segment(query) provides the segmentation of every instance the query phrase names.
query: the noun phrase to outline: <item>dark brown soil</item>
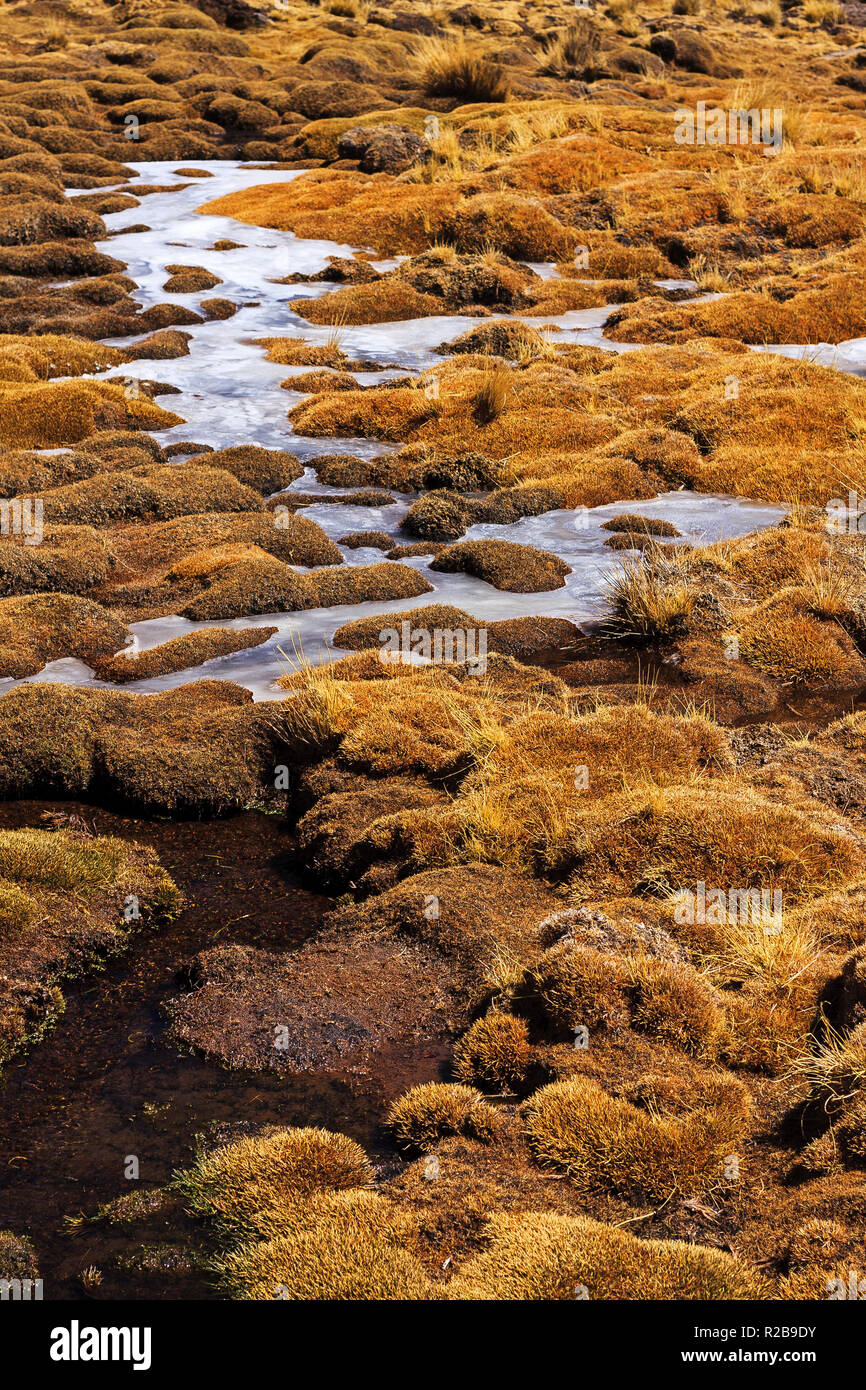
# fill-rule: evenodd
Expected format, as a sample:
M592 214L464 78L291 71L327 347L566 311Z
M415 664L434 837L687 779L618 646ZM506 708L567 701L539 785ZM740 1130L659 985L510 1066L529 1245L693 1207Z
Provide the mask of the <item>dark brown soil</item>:
M96 832L118 835L153 846L187 897L187 908L169 928L136 937L128 951L105 973L68 988L68 1006L54 1033L27 1056L10 1064L0 1083L0 1227L28 1234L35 1243L46 1299L83 1298L79 1274L90 1265L103 1271L97 1298L207 1297L206 1277L188 1272L144 1274L111 1266L139 1244L185 1243L190 1234L182 1217L159 1218L139 1231L99 1224L69 1232L64 1216L93 1213L102 1204L130 1192L135 1184L123 1175L128 1155L139 1157L141 1190L163 1183L190 1157L196 1134L214 1127L313 1124L351 1133L374 1154L384 1152L377 1124L388 1102L406 1086L405 1057L383 1057L381 1072L361 1078L319 1071L292 1075L227 1071L167 1046L163 1005L177 995L184 967L197 952L236 942L273 951L296 947L316 933L330 899L299 887L293 872L293 839L282 819L251 812L215 822L147 822L74 803L63 803L62 813L79 817ZM0 827L39 825L42 812L58 810L55 803L24 801L0 806ZM442 1059L436 1050L416 1060L416 1081L439 1076Z

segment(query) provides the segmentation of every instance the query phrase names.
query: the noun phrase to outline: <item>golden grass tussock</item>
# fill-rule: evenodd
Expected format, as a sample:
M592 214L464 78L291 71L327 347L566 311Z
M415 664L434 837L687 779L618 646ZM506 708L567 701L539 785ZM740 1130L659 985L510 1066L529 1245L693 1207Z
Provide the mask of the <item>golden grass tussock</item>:
M0 334L0 380L45 381L55 377L88 375L122 363L127 359L121 349L65 335L47 334L35 338L12 334Z
M244 1239L268 1239L293 1228L297 1206L314 1195L328 1191L365 1188L372 1182L372 1170L363 1149L347 1136L313 1127L278 1129L243 1138L199 1156L190 1167L174 1175L174 1186L189 1211L213 1224L223 1236L233 1241Z
M740 648L744 659L761 671L783 682L801 686L820 686L826 689L860 689L866 681L866 663L849 635L836 621L821 621L820 608L826 612L829 596L822 597L812 587L792 587L781 590L751 611L740 627Z
M288 742L325 750L339 747L339 760L343 765L382 775L415 772L442 775L472 762L471 734L459 724L462 711L467 726L486 717L495 722L495 704L481 692L467 694L450 684L446 672L436 667L432 673L402 664L386 667L374 655L374 669L393 673L384 692L380 681L341 679L339 668L316 669L287 676L282 684L298 694L280 707L280 720Z
M122 898L120 891L140 873L143 881L152 880L150 894L157 905L167 908L178 906L180 896L167 875L157 867L156 855L115 837L78 837L50 831L29 829L0 831L0 875L35 892L39 889L54 890L82 895L86 900L112 889L116 891L118 906Z
M127 396L121 387L109 383L81 380L55 383L8 383L0 389L0 429L8 445L24 448L47 448L75 444L101 428L165 429L182 422L182 418L156 405L143 396Z
M639 953L622 957L565 942L548 950L529 974L529 989L540 1001L546 1021L556 1036L569 1040L580 1027L605 1030L628 1027L697 1055L710 1058L718 1053L726 1028L722 997L692 966Z
M479 424L486 425L497 419L504 412L512 382L512 374L506 366L500 366L492 369L483 381L476 396L475 413Z
M637 794L643 785L658 787L721 774L733 769L726 737L710 719L697 715L679 717L657 714L645 704L602 707L578 716L566 717L552 710L526 710L508 723L476 760L478 765L462 785L455 807L470 857L526 864L554 873L569 862L575 846L581 842L581 820L588 805L631 788Z
M525 1105L526 1139L537 1162L565 1172L578 1189L588 1194L605 1192L645 1200L664 1201L676 1193L686 1197L704 1191L724 1177L723 1162L734 1144L742 1139L745 1118L741 1104L701 1105L684 1115L660 1115L611 1096L590 1078L578 1077L544 1086Z
M511 1014L494 1011L475 1021L455 1047L453 1066L455 1077L465 1084L505 1091L514 1090L525 1082L532 1055L526 1022Z
M595 21L588 17L580 17L573 23L568 25L565 31L553 33L543 41L539 63L542 72L547 75L569 79L582 79L593 75L594 67L601 53L603 45L603 31Z
M660 347L610 357L589 375L570 349L501 370L509 372L507 392L497 398L495 418L479 421L478 396L490 381L490 361L465 353L427 372L418 384L437 383L438 395L401 384L313 395L289 412L296 430L314 436L364 437L436 447L456 455L469 449L508 461L512 477L558 486L564 506L591 506L629 496L636 500L679 486L791 503L793 469L801 502L823 506L859 482L862 472L862 446L856 422L864 415L864 386L857 378L814 365L766 355ZM781 457L775 444L783 432L794 454ZM739 382L739 399L726 399L726 384ZM635 413L644 416L644 429L635 430ZM840 418L851 420L850 428L840 435Z
M650 548L648 554L632 561L626 561L607 583L608 611L605 618L606 627L610 632L622 637L639 639L644 642L659 641L681 633L694 605L696 594L685 573L659 555L657 550Z
M379 255L414 254L446 240L461 252L483 251L492 242L501 254L524 260L563 259L572 251L577 239L574 233L540 205L539 200L515 193L475 190L470 179L464 196L445 184L401 183L386 173L369 176L326 169L307 174L289 184L254 187L239 194L229 194L203 206L199 211L292 231L301 236L332 236L336 239L374 246Z
M399 1148L410 1151L425 1152L434 1148L440 1140L452 1135L461 1134L486 1143L495 1141L499 1128L499 1120L495 1110L483 1098L481 1092L469 1086L460 1084L428 1083L413 1088L395 1102L388 1111L387 1124Z
M802 1051L794 1063L794 1072L809 1085L812 1094L827 1111L838 1107L839 1103L866 1089L866 1023L861 1023L846 1035L828 1028L825 1040L821 1044Z
M664 1300L679 1301L752 1300L771 1297L771 1286L740 1260L718 1249L673 1240L639 1239L628 1231L584 1217L565 1216L549 1212L531 1212L517 1215L497 1214L487 1225L483 1249L460 1267L448 1290L450 1298L464 1300L529 1301L572 1300L579 1296L597 1300Z
M737 780L720 778L711 783L664 787L639 787L588 806L572 851L572 882L583 890L615 892L651 887L671 892L700 882L778 889L791 904L819 892L834 888L863 876L864 848L857 836L835 816L807 798L766 794Z
M453 97L463 103L505 102L509 95L509 81L501 67L483 54L479 46L462 37L452 38L431 37L420 41L414 56L422 89L430 96Z
M245 1245L218 1260L216 1267L221 1283L231 1297L258 1300L288 1299L342 1301L384 1301L429 1300L441 1296L412 1248L414 1229L408 1217L384 1198L372 1192L342 1191L313 1197L293 1208L288 1230L267 1241Z

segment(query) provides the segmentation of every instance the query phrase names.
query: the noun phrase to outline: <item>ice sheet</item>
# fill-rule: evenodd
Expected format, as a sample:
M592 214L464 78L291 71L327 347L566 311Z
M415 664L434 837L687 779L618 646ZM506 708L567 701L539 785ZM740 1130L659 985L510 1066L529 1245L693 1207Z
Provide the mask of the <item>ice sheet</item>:
M127 262L142 307L169 300L197 309L202 298L222 297L241 306L233 318L191 327L190 356L174 360L144 360L98 375L163 380L179 388L181 394L159 398L186 422L156 435L164 445L185 439L220 447L244 442L289 449L305 460L338 450L371 457L393 447L364 439L306 439L293 433L286 412L303 396L279 387L295 370L267 362L255 338L293 335L314 343L328 342L332 329L309 324L288 309L289 299L330 292L336 285L279 285L273 281L292 273L312 274L324 268L330 255L349 256L357 247L325 240L312 240L195 212L201 204L247 186L292 181L302 171L267 171L228 161L194 161L214 176L193 181L173 173L184 161L133 162L143 183L169 185L171 191L144 196L141 208L108 215L104 221L113 229L147 221L151 231L115 235L102 247ZM581 624L603 612L605 583L622 557L605 546L601 522L627 509L672 521L692 544L703 544L777 523L785 509L733 498L680 491L637 503L627 499L588 511L557 511L509 525L478 525L467 532L467 538L496 537L556 552L573 568L562 590L526 595L500 592L474 577L431 573L429 556L406 561L427 574L435 590L419 599L364 604L298 613L266 614L229 621L197 623L175 616L133 624L134 650L145 650L178 635L204 627L279 627L278 635L262 646L168 676L122 687L143 692L163 690L205 676L247 685L258 700L278 697L273 682L287 667L279 648L317 662L342 655L330 646L337 627L350 620L443 601L466 609L481 622L534 614L566 617ZM341 332L340 345L349 356L416 371L443 360L434 349L489 318L445 315L414 321L350 327ZM392 492L396 501L382 508L320 503L302 511L336 540L350 531L380 529L397 541L409 540L398 528L413 498ZM567 313L543 321L558 325L557 342L579 342L619 352L635 350L638 345L610 343L602 333L611 306ZM168 294L162 287L171 263L206 267L223 281L205 294ZM99 687L90 669L77 660L51 662L35 679ZM840 367L855 371L858 351L862 368L866 341L833 349ZM290 490L336 495L342 491L319 484L310 467ZM380 563L383 553L372 548L346 549L347 564ZM220 238L241 243L239 249L221 252L210 249ZM395 374L372 371L358 376L365 384ZM549 276L553 266L533 267ZM791 356L808 350L784 348ZM3 691L17 682L1 681Z

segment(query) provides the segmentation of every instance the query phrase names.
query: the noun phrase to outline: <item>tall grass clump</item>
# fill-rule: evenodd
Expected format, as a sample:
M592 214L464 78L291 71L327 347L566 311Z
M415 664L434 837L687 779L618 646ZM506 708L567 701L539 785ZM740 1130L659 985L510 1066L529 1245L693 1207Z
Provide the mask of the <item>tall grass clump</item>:
M696 595L685 576L673 570L669 575L663 574L650 549L638 559L626 562L607 584L608 613L605 620L606 629L617 636L638 638L645 641L657 641L673 635L692 611Z
M453 97L464 103L505 102L510 94L510 83L502 68L462 37L431 37L421 42L416 51L416 64L422 89L428 96Z
M491 423L503 413L507 405L512 385L513 374L510 368L504 365L500 365L491 369L486 375L476 397L475 404L475 413L478 423L484 425Z
M592 68L602 48L602 31L589 17L582 17L567 28L564 34L558 33L548 36L543 42L543 51L539 60L540 69L546 75L567 79L583 78Z

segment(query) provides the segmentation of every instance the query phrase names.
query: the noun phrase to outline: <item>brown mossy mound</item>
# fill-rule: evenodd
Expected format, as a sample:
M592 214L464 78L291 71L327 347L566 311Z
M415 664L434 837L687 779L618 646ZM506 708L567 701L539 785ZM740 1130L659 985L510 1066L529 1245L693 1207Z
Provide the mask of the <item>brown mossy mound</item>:
M419 778L405 777L374 781L332 771L334 790L324 789L332 785L331 779L320 781L314 772L305 782L300 801L316 796L315 804L301 816L297 828L299 860L312 881L330 889L353 884L359 893L385 886L383 879L389 874L394 882L401 876L428 867L431 850L435 854L436 819L403 814L448 805L444 795ZM327 777L323 766L320 777Z
M332 915L332 924L340 929L407 939L425 944L445 957L455 970L465 1004L479 1003L494 985L497 971L507 961L529 963L538 951L537 924L553 907L556 901L539 885L491 865L476 864L428 871L413 876L360 905L343 907Z
M563 260L574 248L576 235L542 207L538 200L510 192L468 192L462 197L446 185L401 183L387 173L368 176L340 171L314 171L288 184L256 187L215 200L199 209L202 213L234 217L240 221L292 231L299 236L315 236L371 245L382 256L422 252L438 240L450 243L461 253L482 251L492 243L500 253L521 261Z
M475 452L494 460L509 458L512 473L525 472L536 481L548 481L546 474L580 465L588 481L597 470L586 451L614 438L618 431L611 416L609 399L602 404L596 396L597 387L588 386L577 372L560 362L536 361L517 368L498 368L508 376L501 383L488 358L458 357L426 372L413 386L397 383L312 397L291 409L290 418L298 432L314 436L366 437L435 447L439 454L456 458ZM604 500L647 495L643 471L633 465L631 471L639 492L615 493ZM580 455L563 460L557 471L557 455ZM438 382L438 395L427 388Z
M257 613L292 611L364 602L416 597L432 587L416 569L393 563L325 569L309 575L299 574L281 561L254 547L226 546L191 556L174 567L169 577L197 580L204 590L182 608L182 615L192 619L234 618Z
M164 520L187 515L214 512L250 512L262 505L259 493L241 483L227 470L202 465L180 466L139 467L131 471L102 474L49 491L44 497L44 511L47 521L86 524L137 518L149 520Z
M280 383L282 389L311 394L332 391L355 390L359 388L355 377L347 373L336 372L328 368L317 370L293 376Z
M407 534L439 542L453 541L461 537L474 518L474 508L471 503L466 503L457 493L442 489L427 493L411 504L402 521L401 528Z
M653 537L641 532L636 533L619 532L608 537L604 542L605 547L616 550L643 552L648 551L653 552L659 548L659 542Z
M125 356L128 361L145 359L170 360L189 355L189 343L191 335L182 331L170 328L155 332L124 349Z
M35 199L22 200L17 197L0 198L0 246L18 246L60 241L66 238L90 241L105 239L106 230L101 218L84 207L63 202Z
M120 528L113 532L113 542L127 569L142 574L162 569L210 546L216 548L226 546L254 547L288 564L312 567L342 563L342 556L338 548L315 522L293 513L275 514L260 510L247 510L238 512L210 512L178 517L168 521Z
M211 289L222 282L220 278L212 273L200 267L172 264L165 266L170 275L162 287L165 292L185 294L201 292Z
M288 490L269 500L267 504L268 508L278 514L286 513L306 507L322 505L381 508L394 503L396 499L388 492L380 489L365 489L353 492L340 494L305 492L294 490Z
M602 530L632 534L641 534L647 536L678 537L682 534L672 523L662 518L653 518L631 513L623 513L600 524Z
M546 343L539 331L519 321L499 320L494 323L481 325L462 334L448 343L443 344L435 350L442 355L461 354L486 354L514 360L541 352Z
M114 615L88 599L65 594L44 594L0 599L0 678L21 678L38 673L46 663L62 658L75 657L92 666L100 659L112 656L129 638L128 630Z
M223 469L231 473L243 484L265 494L278 492L303 475L303 466L294 454L281 450L273 450L253 445L241 445L210 451L191 460L193 465L198 463L208 467Z
M233 317L238 310L238 306L231 301L221 297L200 300L199 307L207 319L223 321Z
M372 284L352 286L320 298L300 298L289 301L289 309L310 323L331 325L338 324L356 325L411 320L442 313L442 303L432 296L419 293L411 286L400 281L383 279Z
M84 594L107 580L114 565L114 554L109 542L104 534L89 527L45 526L42 543L28 546L26 536L7 536L0 538L0 593L4 596L42 592L59 592L69 594Z
M18 1050L37 1041L56 1020L64 1006L59 982L105 960L123 947L134 929L175 915L182 902L181 895L151 850L116 838L64 831L21 829L0 832L0 969L5 985L0 1014L0 1062L4 1062Z
M274 627L227 629L212 628L181 635L145 651L132 654L121 653L106 659L96 659L91 663L98 679L119 684L157 677L199 666L216 658L262 645L277 633L278 629Z
M66 450L48 454L27 450L8 450L2 457L2 480L0 484L0 495L6 498L33 496L56 487L90 477L102 470L103 464L95 454L81 450Z
M647 406L656 423L683 440L670 468L660 460L656 466L670 486L686 485L703 492L724 492L785 503L791 501L791 478L796 475L800 503L825 506L830 498L846 496L840 476L859 477L856 450L839 440L838 419L862 410L864 385L852 375L770 354L710 352L703 346L675 348L659 347L618 355L603 378L605 389L614 393L621 406L634 407L650 393L656 398ZM725 397L726 382L737 382L737 399ZM777 446L780 436L789 440L789 447L782 456Z
M78 443L101 428L165 429L183 422L180 417L157 406L142 395L128 397L121 387L109 383L82 380L56 383L10 383L0 388L0 429L7 444L19 448L50 448Z
M368 1076L387 1058L408 1078L424 1052L444 1036L457 1006L447 965L429 949L393 941L368 941L349 934L333 934L306 944L289 957L250 946L218 946L199 953L188 970L192 988L171 1001L169 1037L172 1044L229 1068L290 1073L319 1071ZM329 1000L326 1012L321 1009L322 998Z
M265 338L255 340L257 345L265 348L268 360L281 365L327 367L340 367L345 365L348 360L337 344L313 344L303 339L291 338Z
M449 605L431 604L426 606L372 618L353 620L337 629L333 639L334 645L353 651L375 648L382 640L382 629L402 631L402 624L409 623L408 643L411 651L413 641L420 650L426 636L434 638L437 631L441 634L442 660L465 661L466 640L469 634L485 632L486 650L522 658L566 644L579 636L578 629L569 620L542 617L509 619L483 623L464 610ZM459 637L461 631L464 635L462 656Z
M352 549L357 549L366 547L373 548L383 551L390 551L393 543L391 537L383 531L370 530L350 533L340 538L338 543L342 546Z
M431 563L431 570L449 573L462 572L483 580L497 589L523 593L544 591L564 587L564 577L571 572L570 567L556 555L531 546L504 541L487 539L451 545L440 551Z
M487 313L496 308L520 308L526 310L531 302L557 289L561 292L568 287L547 287L533 272L510 258L490 251L483 255L458 255L452 248L435 248L400 264L371 283L356 284L319 299L302 298L290 302L290 307L303 318L315 323L352 325L412 319L449 313ZM561 307L584 307L575 303ZM544 312L557 312L552 307Z
M199 681L158 695L140 696L117 691L97 691L49 683L24 684L12 690L0 702L0 794L6 797L35 796L83 797L101 803L122 802L148 808L155 813L212 815L248 806L273 788L274 754L266 722L248 692L223 681Z
M384 454L369 462L376 468L379 480L406 491L433 489L452 490L458 492L474 492L503 489L509 478L509 471L506 463L478 450L446 452L421 444L408 446L394 454Z
M580 1216L570 1217L545 1211L517 1215L499 1214L489 1221L484 1248L461 1266L449 1287L449 1297L457 1300L512 1301L575 1300L575 1290L585 1290L589 1299L691 1301L741 1300L750 1301L768 1297L768 1286L746 1265L733 1256L712 1247L672 1240L641 1239L621 1229Z

